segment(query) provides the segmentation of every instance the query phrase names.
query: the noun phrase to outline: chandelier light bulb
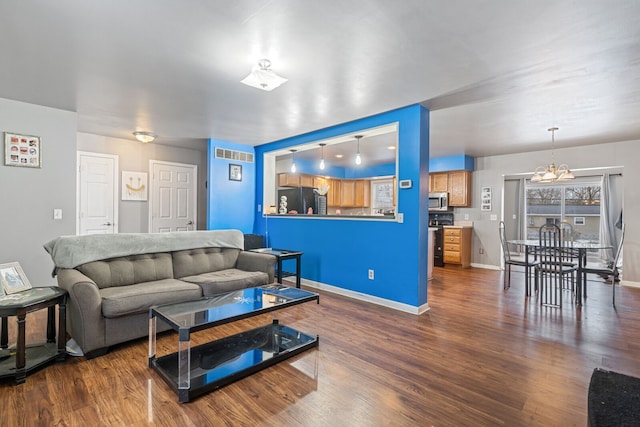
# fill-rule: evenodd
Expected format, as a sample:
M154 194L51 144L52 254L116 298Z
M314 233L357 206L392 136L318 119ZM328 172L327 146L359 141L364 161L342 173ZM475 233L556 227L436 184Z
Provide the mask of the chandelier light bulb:
M356 138L357 142L357 154L355 160L356 165L360 165L362 163L362 159L360 154L359 147L360 139L363 138L363 135L355 135L354 137Z
M321 160L319 166L320 169L323 170L325 169L324 150L325 143L320 143L322 144L319 144L321 148Z
M293 149L289 150L292 152L292 162L291 167L290 169L292 173L295 173L297 170L295 162L295 152L298 150Z

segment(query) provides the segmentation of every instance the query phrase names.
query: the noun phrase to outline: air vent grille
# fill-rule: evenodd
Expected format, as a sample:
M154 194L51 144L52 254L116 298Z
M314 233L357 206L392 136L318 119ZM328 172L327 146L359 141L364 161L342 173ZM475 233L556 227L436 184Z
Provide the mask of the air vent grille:
M254 154L246 152L227 149L215 147L215 158L218 158L243 162L254 163Z

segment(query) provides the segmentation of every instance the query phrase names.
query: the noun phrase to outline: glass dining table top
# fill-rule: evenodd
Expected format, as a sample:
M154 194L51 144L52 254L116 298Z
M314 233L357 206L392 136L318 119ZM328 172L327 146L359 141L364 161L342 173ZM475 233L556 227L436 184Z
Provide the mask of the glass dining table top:
M585 250L594 249L594 250L601 249L611 249L613 246L598 242L590 241L570 241L566 242L563 242L563 246L565 247L577 249L587 249ZM521 240L508 240L507 242L511 244L536 247L537 246L541 246L540 240L536 239L523 239Z

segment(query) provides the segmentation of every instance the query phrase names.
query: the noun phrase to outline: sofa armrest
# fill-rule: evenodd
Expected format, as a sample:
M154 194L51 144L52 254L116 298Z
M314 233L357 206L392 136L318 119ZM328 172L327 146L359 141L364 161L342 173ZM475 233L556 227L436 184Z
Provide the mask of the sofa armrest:
M106 347L105 328L105 320L102 314L102 299L97 286L89 277L74 269L59 269L57 277L58 285L69 292L67 308L67 331L78 344L85 354L93 350Z
M268 273L269 277L269 284L274 282L276 258L274 255L248 251L240 251L235 268L246 271L260 271Z

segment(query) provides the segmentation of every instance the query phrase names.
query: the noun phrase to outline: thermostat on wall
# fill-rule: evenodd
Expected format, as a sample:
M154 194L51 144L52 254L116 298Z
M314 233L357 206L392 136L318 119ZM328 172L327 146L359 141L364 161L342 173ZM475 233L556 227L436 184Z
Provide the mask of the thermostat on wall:
M399 183L399 187L403 189L407 189L412 187L412 181L410 180L400 180Z

